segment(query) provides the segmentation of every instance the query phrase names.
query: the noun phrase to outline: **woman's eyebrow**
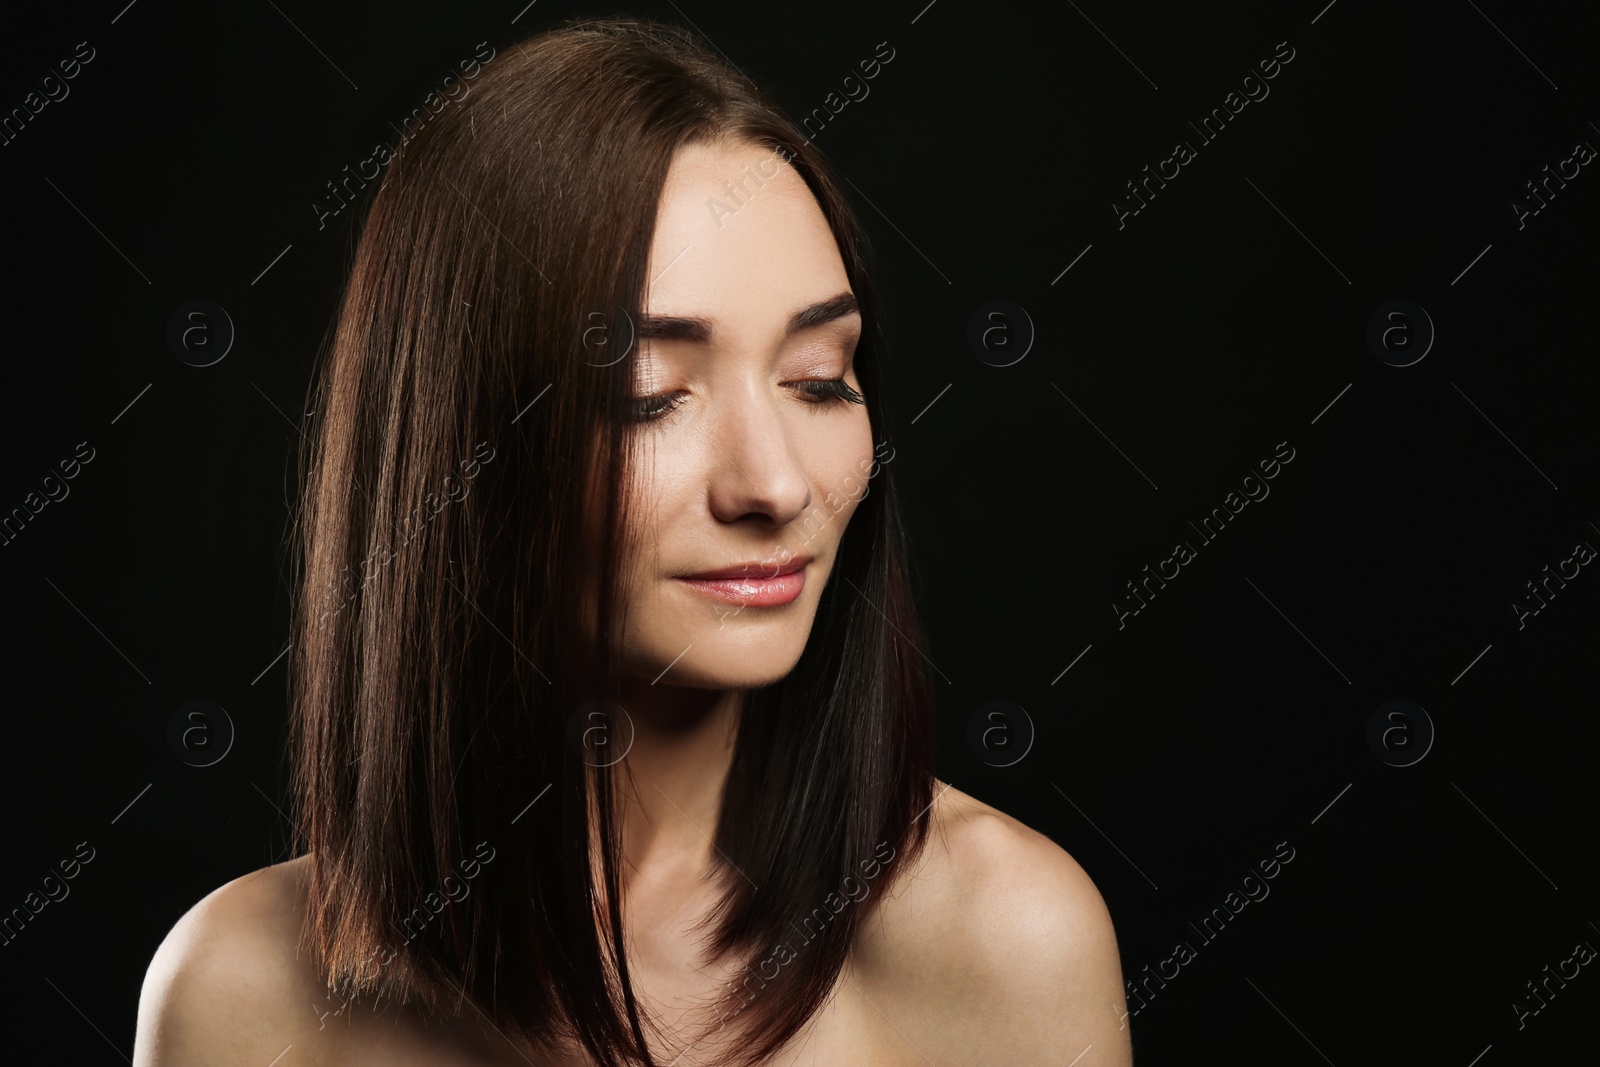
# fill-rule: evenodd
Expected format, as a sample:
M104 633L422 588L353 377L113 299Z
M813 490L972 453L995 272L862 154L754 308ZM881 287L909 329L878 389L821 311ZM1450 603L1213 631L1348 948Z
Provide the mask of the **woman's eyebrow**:
M713 321L707 318L644 315L636 322L636 337L641 340L649 339L692 342L702 344L710 344L713 334ZM860 312L854 293L847 291L807 306L791 315L784 331L785 339L803 330L830 322Z

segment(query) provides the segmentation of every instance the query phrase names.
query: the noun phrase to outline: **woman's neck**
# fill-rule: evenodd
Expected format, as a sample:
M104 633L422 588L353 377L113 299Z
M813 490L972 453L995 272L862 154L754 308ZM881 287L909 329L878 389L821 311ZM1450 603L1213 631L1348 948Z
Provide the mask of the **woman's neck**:
M630 681L619 701L632 724L632 744L616 767L626 883L644 886L661 879L703 875L711 865L724 785L728 775L745 693L739 690L713 690L660 686Z

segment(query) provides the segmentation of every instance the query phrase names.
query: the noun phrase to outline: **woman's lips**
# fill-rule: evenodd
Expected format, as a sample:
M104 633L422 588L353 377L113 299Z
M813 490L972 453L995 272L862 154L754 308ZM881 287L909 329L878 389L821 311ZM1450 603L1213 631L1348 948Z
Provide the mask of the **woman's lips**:
M687 586L706 595L741 606L774 606L793 602L804 588L805 572L803 568L794 572L773 577L751 577L711 579L676 578Z

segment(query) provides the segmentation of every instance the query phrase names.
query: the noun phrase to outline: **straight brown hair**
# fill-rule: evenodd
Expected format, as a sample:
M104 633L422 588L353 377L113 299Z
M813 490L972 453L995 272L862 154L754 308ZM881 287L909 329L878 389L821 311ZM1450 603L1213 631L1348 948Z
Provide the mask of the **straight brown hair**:
M614 766L574 742L598 705L621 692L607 620L620 600L632 358L597 358L596 325L619 338L647 304L647 264L664 177L680 146L731 139L774 149L805 180L833 232L865 325L855 364L877 441L888 441L879 395L881 334L867 274L865 238L820 153L764 92L688 31L642 20L579 20L513 45L486 63L455 106L442 109L401 146L366 202L349 274L307 401L313 418L294 527L295 605L290 669L292 813L312 868L303 941L334 992L408 1003L427 1013L456 1013L467 999L506 1033L535 1043L576 1040L598 1064L653 1063L623 944ZM734 1027L739 1064L757 1064L791 1040L828 997L869 908L924 845L933 785L932 701L908 571L909 555L890 468L883 465L851 517L800 662L782 681L747 691L714 843L720 890L708 943L715 958L745 965L705 1012L704 1034ZM589 507L604 517L587 543Z

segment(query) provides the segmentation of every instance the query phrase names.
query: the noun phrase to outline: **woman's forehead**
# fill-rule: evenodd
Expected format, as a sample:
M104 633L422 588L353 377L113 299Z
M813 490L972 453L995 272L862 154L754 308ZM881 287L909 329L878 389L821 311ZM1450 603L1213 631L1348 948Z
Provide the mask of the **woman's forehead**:
M772 150L753 145L690 145L678 152L664 186L651 248L645 319L670 325L655 337L711 343L750 341L790 332L796 314L850 292L848 277L831 228L806 183ZM641 328L640 339L651 336L651 329ZM701 324L700 333L685 323Z

